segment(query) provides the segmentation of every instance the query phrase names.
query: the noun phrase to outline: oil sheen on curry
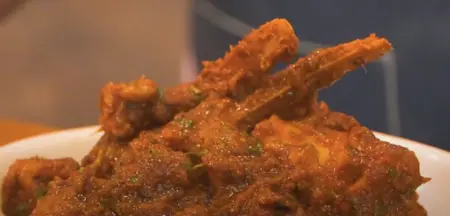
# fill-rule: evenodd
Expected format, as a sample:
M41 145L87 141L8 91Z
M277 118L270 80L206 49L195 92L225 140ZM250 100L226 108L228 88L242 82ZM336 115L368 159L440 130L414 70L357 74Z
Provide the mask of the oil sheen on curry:
M104 135L80 163L68 157L54 160L37 157L17 160L9 169L2 188L2 211L8 216L198 216L325 216L333 215L352 216L423 216L428 214L418 202L417 188L429 180L421 176L418 159L411 150L378 140L369 129L361 125L355 118L329 109L325 102L317 100L318 91L331 85L350 71L376 60L393 48L387 40L373 35L314 52L296 61L299 41L290 23L284 19L274 19L251 32L220 59L203 62L203 68L194 81L163 89L145 76L128 83L109 83L101 90L100 105L100 121ZM292 63L283 70L271 75L271 69L278 62Z

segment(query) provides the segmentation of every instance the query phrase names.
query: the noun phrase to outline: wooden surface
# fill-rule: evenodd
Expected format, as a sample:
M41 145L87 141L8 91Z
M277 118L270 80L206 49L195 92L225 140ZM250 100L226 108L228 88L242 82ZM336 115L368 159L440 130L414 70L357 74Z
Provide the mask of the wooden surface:
M0 147L14 141L24 138L45 133L55 131L58 129L48 126L30 123L14 121L12 120L0 120Z

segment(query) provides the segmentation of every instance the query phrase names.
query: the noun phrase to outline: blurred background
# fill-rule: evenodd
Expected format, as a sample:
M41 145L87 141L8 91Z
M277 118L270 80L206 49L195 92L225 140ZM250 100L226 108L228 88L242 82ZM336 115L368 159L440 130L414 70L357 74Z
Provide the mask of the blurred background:
M349 75L329 89L322 92L321 96L333 109L353 115L362 123L375 130L406 137L450 150L450 98L447 94L450 90L450 74L447 70L450 56L450 4L443 0L432 0L428 1L412 0L405 3L385 0L373 1L334 0L311 1L288 0L284 1L256 0L194 0L190 1L168 0L130 0L125 2L117 0L66 0L54 1L32 0L0 25L0 69L2 91L0 91L0 117L52 125L58 127L74 127L82 125L95 124L98 114L97 104L100 88L108 81L129 81L144 73L164 86L192 79L198 69L200 60L210 60L218 58L252 28L276 17L284 17L291 21L300 39L301 54L305 54L317 47L324 47L366 36L373 32L388 38L394 45L395 51L378 62L367 66L368 73L361 71Z
M0 117L49 125L57 127L73 127L96 124L98 117L99 90L109 81L132 81L144 73L162 85L168 85L180 82L181 55L186 52L189 39L188 34L188 26L190 13L188 1L168 0L91 0L60 0L56 1L30 0L0 24L0 89Z

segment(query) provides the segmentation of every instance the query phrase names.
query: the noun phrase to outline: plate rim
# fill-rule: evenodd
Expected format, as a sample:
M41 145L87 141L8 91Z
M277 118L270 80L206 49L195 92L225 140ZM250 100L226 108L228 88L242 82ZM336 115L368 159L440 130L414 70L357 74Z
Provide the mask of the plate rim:
M66 135L70 135L76 133L90 134L94 135L98 133L102 133L103 132L99 131L100 127L99 125L90 125L88 126L84 126L65 129L62 129L44 133L31 136L19 139L0 146L0 152L3 151L7 150L11 148L15 148L15 146L32 141L34 141L42 139L47 139L51 137L61 137Z

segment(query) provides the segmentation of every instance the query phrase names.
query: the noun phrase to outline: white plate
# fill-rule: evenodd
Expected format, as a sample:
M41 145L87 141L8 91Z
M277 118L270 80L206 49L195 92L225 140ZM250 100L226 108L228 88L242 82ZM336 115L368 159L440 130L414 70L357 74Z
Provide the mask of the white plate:
M0 186L2 183L3 177L6 173L9 166L18 158L26 158L38 155L49 158L72 157L79 160L86 155L101 136L102 134L97 132L99 128L96 126L67 130L29 138L9 144L4 147L0 148ZM418 189L420 197L420 203L424 205L430 216L443 216L448 215L448 206L450 202L450 153L446 151L413 141L380 133L375 133L377 137L388 142L406 147L415 152L420 162L422 176L431 177L431 181Z

